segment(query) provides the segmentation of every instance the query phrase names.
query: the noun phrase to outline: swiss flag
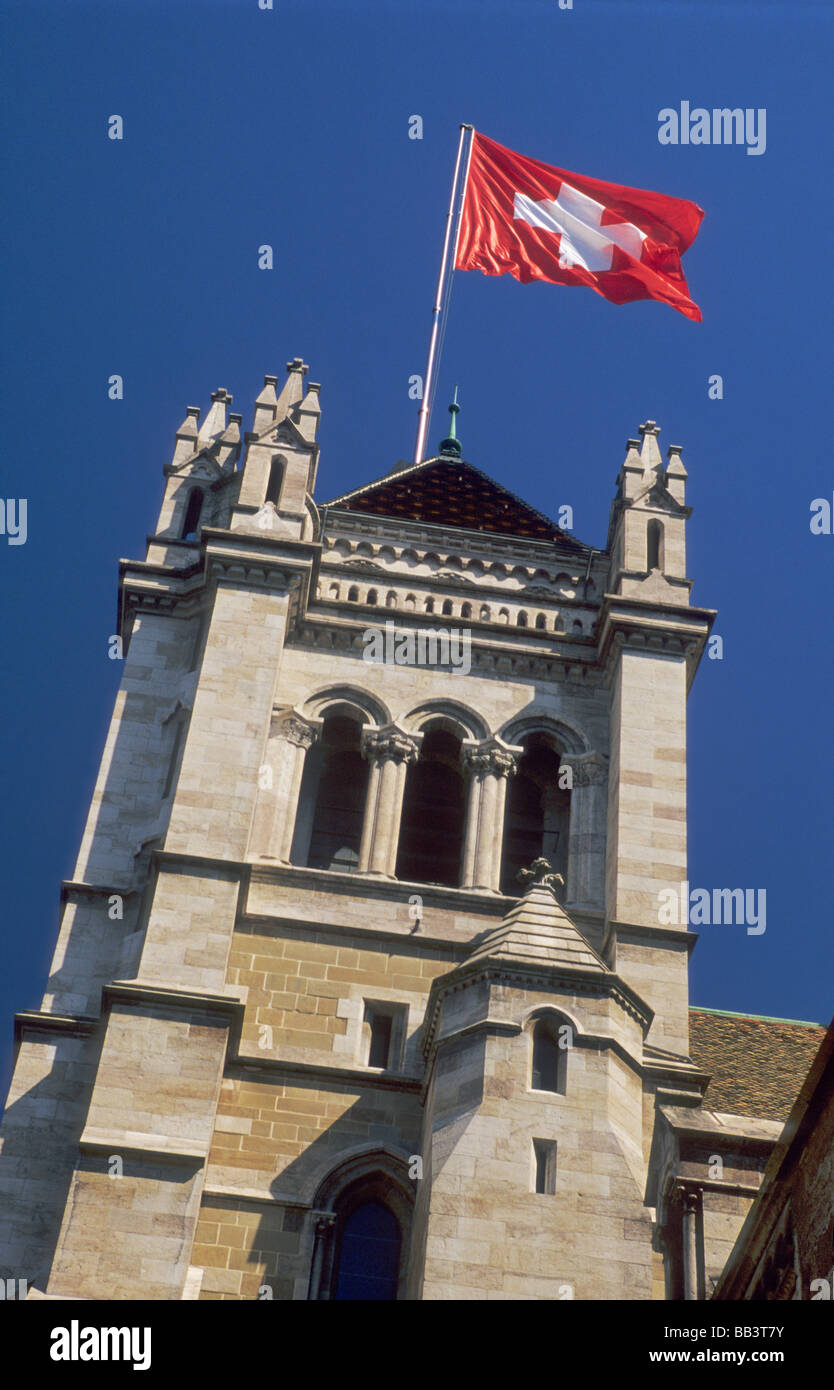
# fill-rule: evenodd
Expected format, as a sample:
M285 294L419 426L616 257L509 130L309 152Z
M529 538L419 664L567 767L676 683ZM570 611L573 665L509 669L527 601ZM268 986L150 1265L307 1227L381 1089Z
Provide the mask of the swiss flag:
M492 276L508 272L521 282L540 280L566 285L586 285L616 305L645 298L663 301L688 317L700 322L702 313L690 297L679 259L692 243L705 213L695 203L645 190L609 183L559 169L525 157L474 131L455 265L459 270L477 269Z

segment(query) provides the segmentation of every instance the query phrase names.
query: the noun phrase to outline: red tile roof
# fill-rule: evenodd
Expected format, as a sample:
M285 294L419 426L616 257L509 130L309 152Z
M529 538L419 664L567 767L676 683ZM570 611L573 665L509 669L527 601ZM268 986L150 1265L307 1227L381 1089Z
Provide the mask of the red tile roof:
M691 1008L690 1013L690 1053L693 1061L712 1076L703 1103L712 1110L781 1121L787 1118L826 1032L825 1025Z
M536 510L465 461L439 458L388 476L328 504L346 510L490 532L559 542L561 548L574 553L586 553L588 548Z

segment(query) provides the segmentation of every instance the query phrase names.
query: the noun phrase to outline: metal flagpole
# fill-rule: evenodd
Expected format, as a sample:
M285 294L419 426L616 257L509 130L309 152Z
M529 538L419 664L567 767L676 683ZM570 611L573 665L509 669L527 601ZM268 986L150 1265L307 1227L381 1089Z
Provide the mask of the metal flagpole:
M432 407L438 358L438 343L441 325L448 302L448 293L451 287L453 272L448 272L450 248L452 244L452 232L454 226L454 246L453 259L456 253L462 208L472 150L472 135L470 139L463 183L457 207L456 203L466 132L475 132L472 125L462 123L453 177L451 197L447 214L440 268L432 316L432 326L423 389L423 400L419 411L414 463L422 462Z

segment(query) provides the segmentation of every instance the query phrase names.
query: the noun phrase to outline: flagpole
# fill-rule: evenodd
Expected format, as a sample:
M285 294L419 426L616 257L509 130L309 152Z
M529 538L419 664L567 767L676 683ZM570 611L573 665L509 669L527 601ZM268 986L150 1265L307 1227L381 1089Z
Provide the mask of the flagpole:
M419 411L414 463L422 463L432 406L438 360L438 343L441 324L448 301L448 294L451 288L454 268L448 273L449 255L454 227L454 257L457 249L463 200L461 195L455 208L465 140L467 131L475 133L472 125L462 123L452 183L452 188L446 222L440 268L432 315L432 324L424 382L422 403ZM464 195L468 177L472 148L472 137L470 139L462 191Z

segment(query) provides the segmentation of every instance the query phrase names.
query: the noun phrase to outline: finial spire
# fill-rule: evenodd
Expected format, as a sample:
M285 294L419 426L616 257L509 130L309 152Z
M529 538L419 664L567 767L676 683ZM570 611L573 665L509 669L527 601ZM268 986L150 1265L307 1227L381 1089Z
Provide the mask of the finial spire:
M454 389L453 401L448 408L451 418L449 435L440 442L440 453L457 457L462 457L462 447L456 435L456 415L461 411L457 400L458 390L457 384Z

